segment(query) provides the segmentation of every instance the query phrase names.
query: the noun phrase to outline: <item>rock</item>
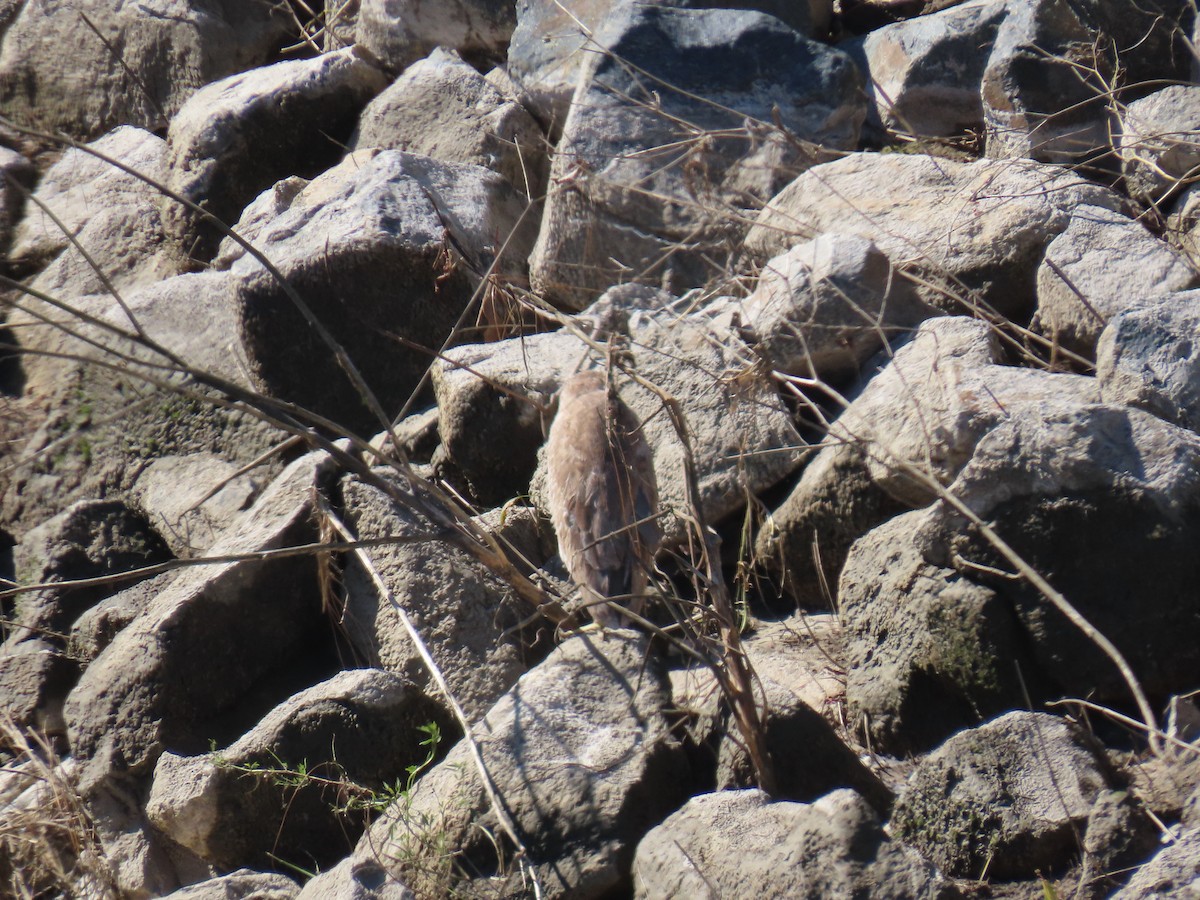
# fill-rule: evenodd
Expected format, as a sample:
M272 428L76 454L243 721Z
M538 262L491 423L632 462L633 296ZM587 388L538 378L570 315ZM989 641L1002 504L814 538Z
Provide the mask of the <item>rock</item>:
M104 650L121 631L145 611L153 601L170 583L174 576L173 572L167 571L126 588L90 607L72 624L67 643L67 654L81 667L86 667Z
M1200 358L1194 337L1200 327L1200 291L1175 293L1148 303L1144 308L1127 310L1112 318L1101 334L1096 351L1097 377L1105 403L1135 405L1170 422L1195 431L1200 430Z
M980 97L980 86L989 54L1001 22L1008 13L1007 5L989 0L972 0L939 12L883 26L861 38L842 44L863 70L871 104L868 108L868 123L873 127L917 137L951 137L983 128L983 109Z
M1200 829L1193 828L1182 833L1175 842L1161 850L1138 869L1124 888L1112 895L1112 900L1159 900L1163 898L1185 898L1193 892L1197 879L1200 875Z
M82 149L70 148L43 176L34 193L35 202L31 202L15 231L11 255L28 265L40 267L70 246L69 238L41 208L41 203L49 208L71 235L78 237L99 213L103 222L151 222L151 233L158 220L158 193L143 181ZM163 139L137 127L123 126L86 146L90 149L113 159L155 180L163 179L166 145ZM83 290L77 294L96 292Z
M682 292L722 274L744 230L747 209L756 208L823 152L800 154L794 136L832 151L854 147L865 112L859 73L845 53L808 40L774 18L761 13L727 10L691 10L631 5L609 19L594 39L609 52L589 54L551 167L552 192L548 195L539 239L530 262L532 288L564 308L582 309L613 283L636 281ZM787 61L764 73L760 60Z
M1155 823L1140 804L1128 792L1115 790L1101 793L1089 814L1083 844L1083 870L1080 883L1085 885L1089 896L1098 898L1110 896L1126 879L1127 874L1151 855L1158 845L1160 833Z
M419 0L360 0L356 36L358 45L372 54L391 70L399 72L437 47L452 49L469 58L502 57L516 24L513 0L460 0L452 4L424 3Z
M472 720L481 717L528 668L531 658L523 643L527 635L517 626L531 611L502 583L463 551L438 536L431 522L405 509L353 476L340 482L347 523L363 541L393 536L424 539L371 548L366 551L393 597L381 597L370 575L357 559L348 560L344 577L346 604L342 621L348 639L366 664L400 674L444 702L422 660L392 606L392 600L406 611L445 677L453 695Z
M25 3L4 33L0 53L0 105L10 117L46 131L62 130L79 139L90 140L120 125L134 125L151 130L161 129L199 87L231 74L264 64L285 38L290 21L284 13L268 5L199 3L194 0L151 0L136 7L107 0L86 0L65 4L38 1Z
M811 804L771 800L759 790L744 790L702 795L694 798L641 840L634 865L635 896L642 899L693 896L765 896L803 898L867 896L892 899L957 897L957 892L913 852L890 840L867 803L851 790L838 790Z
M236 475L238 469L210 452L182 456L167 456L152 460L139 475L131 491L132 499L162 535L175 556L183 558L198 556L214 543L229 522L250 505L261 489L260 480L251 474ZM200 504L201 499L224 482L228 482L215 494Z
M1187 5L1176 0L1155 0L1132 11L1120 10L1100 0L1073 3L1066 0L1034 0L1013 5L1000 27L982 81L982 96L987 127L986 151L990 158L1031 157L1042 161L1069 164L1101 162L1111 150L1111 128L1107 92L1118 77L1128 84L1183 77L1189 54L1182 49L1180 23Z
M935 312L919 300L911 285L895 271L887 257L869 240L860 236L830 233L799 244L764 265L756 288L740 306L744 336L775 370L806 378L833 380L856 374L860 365L893 336L908 329Z
M25 205L24 196L18 186L31 191L35 180L35 171L29 160L17 152L6 147L0 146L0 253L8 251L14 228L20 219Z
M508 52L508 72L522 92L531 110L556 138L561 132L582 69L586 68L594 37L609 21L627 14L633 5L626 0L579 0L566 7L551 0L520 0L517 4L517 23ZM776 17L803 35L820 39L828 32L832 17L832 3L827 0L792 2L785 0L742 0L720 6L760 11ZM669 0L656 5L676 7L707 7L717 5L707 0L696 2Z
M1127 188L1133 196L1150 204L1158 204L1185 186L1185 180L1191 178L1200 162L1200 143L1195 134L1200 125L1200 85L1172 85L1129 103L1121 120L1118 151Z
M570 638L515 685L474 730L484 764L529 853L528 862L546 897L594 898L629 888L629 868L637 841L683 799L684 767L678 744L670 737L669 688L660 660L649 649L647 638L630 631L612 631L599 638L582 635ZM337 896L335 890L349 891L350 867L372 860L419 896L438 896L450 891L520 896L529 888L520 871L509 869L509 843L491 809L466 745L460 742L440 764L420 779L408 799L393 805L362 839L350 863L309 883L301 897Z
M352 149L372 148L393 149L428 156L443 162L479 165L497 172L528 197L536 198L544 194L547 163L544 135L528 111L518 103L508 99L454 52L438 48L428 57L410 65L399 78L365 108L350 144Z
M634 285L612 290L585 314L585 321L627 317L630 336L629 361L633 371L678 399L688 428L705 518L714 522L740 507L743 485L756 492L777 483L798 465L800 439L772 383L749 369L753 355L718 322L719 306L682 316L661 305L665 295ZM524 490L543 437L539 410L568 375L584 365L590 352L580 339L564 331L454 349L433 371L440 410L443 447L468 480L497 502ZM653 450L661 510L668 511L686 508L683 462L684 449L655 392L617 378L622 399L645 425L647 440ZM668 543L682 539L682 524L669 515L663 524ZM535 473L531 490L535 504L544 509L541 477ZM503 470L487 447L506 446ZM720 372L742 372L736 383L711 376ZM621 296L642 307L641 311L618 308ZM516 393L501 402L494 384ZM535 403L518 402L517 397L530 397Z
M981 437L1022 409L1037 409L1049 402L1069 399L1082 404L1099 399L1095 379L999 365L999 344L985 322L964 317L930 319L919 327L910 342L896 351L891 362L860 393L830 427L830 433L836 440L859 443L864 449L867 467L875 483L901 502L917 508L935 500L937 493L925 478L947 487L971 458Z
M29 635L21 629L13 632L0 646L0 713L16 725L34 727L47 734L61 735L63 731L62 706L64 699L78 677L78 666L65 654L60 641Z
M1040 713L1014 712L974 729L959 733L920 762L898 798L891 824L894 833L948 874L974 879L985 873L996 879L1028 877L1055 864L1075 847L1076 829L1082 827L1099 793L1107 786L1107 776L1096 746L1077 728L1057 717Z
M416 895L393 877L374 859L366 858L356 861L352 856L306 884L302 893L304 900L417 900Z
M839 443L823 448L806 466L796 486L762 524L755 538L754 556L777 581L778 586L803 609L824 608L833 606L838 579L853 541L909 507L894 498L874 482L865 453L857 443Z
M255 241L353 360L386 409L398 410L420 381L436 350L446 342L479 282L521 220L524 201L502 177L481 167L447 164L397 151L382 151L372 156L356 155L316 180L294 197L288 209L260 231ZM255 383L268 395L298 403L353 430L378 430L379 421L369 413L329 347L317 336L275 280L247 255L233 264L242 340ZM522 272L529 245L524 230L513 236L495 270L498 280Z
M1199 574L1188 551L1200 522L1196 461L1200 438L1129 407L1046 403L1016 412L985 435L949 490L1037 571L1052 573L1052 583L1096 629L1113 640L1150 694L1177 693L1190 683L1197 648L1181 636L1198 603L1192 587ZM984 715L1027 702L1012 681L1012 660L1017 659L1030 697L1087 695L1097 702L1125 702L1129 692L1110 659L1031 587L1006 575L1010 565L977 530L943 502L904 516L870 533L853 547L840 583L839 607L846 622L850 673L846 692L853 719L868 718L876 747L925 746L946 725L927 721L929 709L959 704L959 722L974 708ZM1116 541L1125 549L1118 555L1105 550ZM1129 557L1140 560L1136 573L1127 567Z
M977 309L983 302L1002 315L1019 319L1032 313L1037 265L1049 241L1068 226L1072 209L1086 203L1119 211L1120 199L1115 193L1072 176L1060 168L1030 162L981 160L967 163L921 155L861 153L819 165L799 177L769 202L746 237L745 246L751 258L763 261L823 232L857 233L871 240L903 272L912 273L929 284L921 292L925 300L944 309ZM932 209L944 210L944 214L930 215Z
M172 119L168 133L167 186L223 221L231 224L252 199L283 177L295 175L311 178L333 164L339 157L363 106L386 86L386 77L359 51L351 47L312 59L287 61L229 77L199 90ZM211 258L223 235L200 214L164 197L163 214L169 234L189 254L202 261Z
M1144 303L1150 296L1185 290L1197 285L1197 274L1185 259L1135 221L1106 209L1082 205L1074 210L1067 228L1050 242L1037 274L1037 327L1062 346L1089 358L1094 355L1096 342L1106 323L1116 314Z
M300 892L300 885L287 876L272 872L255 872L249 869L239 869L234 872L185 887L166 895L171 900L291 900Z
M340 50L356 43L357 22L359 7L359 0L324 0L324 24L323 47L324 51Z
M245 559L182 570L134 623L124 629L87 669L67 701L65 713L74 754L88 761L93 776L126 769L135 776L148 773L163 751L200 753L221 729L216 720L242 699L252 684L288 660L322 621L315 562L309 555L264 561ZM315 542L311 495L331 463L323 454L310 454L292 463L211 549L211 555L243 554Z
M433 724L453 736L454 722L408 680L372 668L344 672L300 693L274 709L250 731L227 748L195 757L166 752L158 759L145 811L150 824L222 871L244 866L270 867L279 859L304 868L326 868L349 852L369 820L369 804L389 783L403 784L408 766L420 766L427 758L425 725Z

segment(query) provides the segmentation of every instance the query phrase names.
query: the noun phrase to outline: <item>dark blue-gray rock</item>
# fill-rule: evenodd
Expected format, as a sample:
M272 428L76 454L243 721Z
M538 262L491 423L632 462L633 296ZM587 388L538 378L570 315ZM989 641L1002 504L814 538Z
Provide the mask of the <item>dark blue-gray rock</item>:
M885 900L909 900L958 897L959 893L917 854L888 838L877 815L861 797L849 790L838 790L812 803L774 802L760 790L742 790L700 795L691 800L641 840L634 865L635 896L641 900L665 900L673 897L754 896L799 898L811 900L833 897L869 897Z
M282 11L268 4L196 0L148 0L133 6L112 0L80 0L70 3L26 2L5 31L0 49L0 104L6 115L48 131L63 130L77 139L91 140L121 125L132 124L150 130L160 130L200 86L265 63L286 39L292 20Z
M858 153L811 168L774 197L759 215L744 244L753 262L763 263L800 242L826 232L856 233L870 239L901 271L912 273L926 283L920 290L925 301L951 311L974 310L987 303L996 312L1020 319L1033 313L1037 267L1050 240L1067 227L1073 208L1085 203L1119 211L1122 199L1114 192L1091 183L1058 167L1031 162L982 160L966 163L923 155Z
M1109 169L1113 127L1108 93L1114 84L1143 84L1159 79L1185 79L1191 57L1184 44L1181 24L1188 16L1188 4L1179 0L1152 0L1132 8L1099 0L1033 0L1009 5L1009 14L1000 26L981 86L987 128L986 151L990 158L1028 157L1048 162L1095 165Z
M280 179L290 176L312 177L337 162L363 108L387 83L386 77L366 55L352 48L311 59L281 62L221 80L197 92L172 119L168 133L167 186L230 226L249 202ZM223 234L196 212L164 196L163 215L169 235L191 256L204 262L212 257Z
M893 834L938 866L946 874L966 878L992 877L1000 880L1027 877L1058 864L1065 855L1070 855L1097 797L1107 788L1109 779L1100 746L1073 723L1044 713L1013 712L979 727L956 734L919 763L898 798L890 825Z
M429 158L390 150L358 152L287 200L286 210L269 221L261 221L252 237L356 364L385 409L399 412L449 336L492 263L497 280L523 273L534 225L526 220L516 234L527 201L501 175L477 166L442 163ZM381 427L325 342L313 330L278 283L254 259L244 255L232 263L242 342L254 383L268 395L298 403L349 428L373 434Z
M358 0L356 43L372 54L393 72L400 72L438 46L454 50L471 59L489 59L502 58L516 24L516 14L513 0L458 0L452 3L431 3L420 0Z
M627 14L636 3L629 0L576 0L567 6L551 0L517 0L517 23L508 52L508 73L521 93L523 100L555 138L561 133L581 70L585 68L589 55L597 49L591 37L614 19ZM717 6L760 11L776 17L795 30L809 37L820 38L829 30L832 16L832 3L828 0L742 0L717 4L709 0L665 0L654 5L665 7L702 8Z
M532 288L561 306L580 310L612 284L632 281L657 285L679 293L725 274L726 262L736 254L747 214L826 152L855 147L865 112L860 74L845 53L807 39L771 16L747 11L670 9L635 5L612 17L594 37L607 52L590 53L552 164L550 193L530 266ZM803 153L794 138L821 146Z
M1030 566L1045 574L1091 624L1116 645L1151 696L1186 691L1200 658L1188 624L1200 613L1200 563L1187 549L1200 537L1200 437L1135 409L1063 401L1014 410L978 441L970 460L947 489L984 521ZM923 749L974 718L1048 697L1088 695L1097 702L1128 704L1129 691L1117 668L1095 643L1030 585L1007 574L1012 568L985 536L943 501L893 520L862 538L852 549L839 585L839 606L846 623L848 666L847 700L853 720L868 724L876 747ZM1019 664L1027 694L1015 682L1014 659Z
M538 878L543 897L592 899L631 889L630 872L636 842L683 801L688 770L673 736L669 688L663 664L645 637L630 631L611 631L603 635L581 635L566 640L543 663L525 675L473 729L485 767L529 855L521 866L513 859L511 844L493 812L467 745L459 743L442 762L420 779L409 796L392 805L362 838L351 861L307 883L302 898L345 896L356 865L373 860L388 876L423 897L458 893L506 897L528 896L530 878Z
M1148 203L1157 204L1186 187L1200 163L1200 139L1196 136L1200 124L1200 85L1170 85L1128 104L1121 119L1118 143L1118 152L1126 185L1131 195Z
M454 52L440 48L412 65L365 108L350 144L351 148L396 149L433 158L443 162L480 165L498 172L525 195L536 199L544 193L548 162L545 137L526 108L506 97Z
M971 0L948 9L878 28L865 36L842 44L863 70L871 105L868 109L868 124L875 128L919 138L954 136L983 127L983 108L980 96L980 87L989 54L1001 21L1007 13L1007 5L993 0Z
M1096 352L1097 379L1105 402L1136 406L1173 423L1195 431L1200 430L1200 347L1195 338L1200 331L1200 292L1186 291L1152 299L1142 308L1128 310L1114 317L1101 333Z
M1081 206L1073 211L1067 228L1050 242L1038 270L1036 326L1057 344L1089 358L1094 356L1097 339L1108 321L1121 312L1144 304L1154 296L1189 289L1197 284L1198 275L1186 259L1136 221L1106 208Z
M268 868L280 860L307 869L326 868L350 853L371 817L363 805L389 785L405 782L408 766L420 766L427 757L425 726L436 725L447 742L454 740L456 725L440 706L404 677L369 668L345 671L286 700L230 746L199 755L164 754L158 759L146 804L147 821L174 841L224 872L242 866Z

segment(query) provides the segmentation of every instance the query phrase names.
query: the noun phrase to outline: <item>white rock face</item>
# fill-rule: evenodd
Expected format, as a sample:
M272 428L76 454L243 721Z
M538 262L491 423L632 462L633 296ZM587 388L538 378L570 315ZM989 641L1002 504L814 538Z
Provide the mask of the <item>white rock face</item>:
M470 55L502 55L516 25L514 3L510 0L457 0L431 3L420 0L361 0L358 8L356 38L358 44L379 59L387 67L398 73L439 46Z
M1158 201L1177 187L1179 180L1193 175L1200 158L1200 85L1173 85L1130 103L1121 122L1118 151L1130 192L1139 199Z

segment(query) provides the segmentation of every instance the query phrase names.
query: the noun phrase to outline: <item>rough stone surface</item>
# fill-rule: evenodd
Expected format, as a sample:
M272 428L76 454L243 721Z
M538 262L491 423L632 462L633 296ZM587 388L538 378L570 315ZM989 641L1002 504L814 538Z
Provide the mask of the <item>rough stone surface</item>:
M565 641L542 664L522 678L473 731L485 764L529 853L529 861L546 897L594 898L615 890L628 890L627 873L637 841L681 801L685 771L678 744L669 736L669 688L663 667L641 635L618 630L602 636L576 636ZM507 896L523 896L527 888L521 874L497 863L496 852L508 843L492 811L466 746L460 742L440 765L420 779L409 800L393 805L362 839L354 857L356 863L371 858L421 897L452 891ZM335 878L343 880L351 873L346 869L310 881L302 897L321 896ZM459 848L456 856L445 855L444 847Z
M67 701L66 716L73 751L98 773L127 770L136 775L147 773L164 750L199 753L216 731L215 719L231 708L255 681L290 658L321 619L314 560L303 556L263 561L243 560L185 569L154 599L149 609L115 639L88 668ZM215 555L240 554L315 542L316 536L310 520L311 494L329 461L321 454L311 454L295 461L231 527L210 551Z
M864 71L868 94L872 102L868 110L869 125L917 137L957 136L968 129L980 130L984 124L980 87L990 51L1001 21L1007 13L1007 5L989 0L973 0L946 10L887 25L843 46Z
M766 14L731 10L689 10L631 5L605 23L595 40L611 52L590 54L551 166L552 193L548 196L541 231L530 263L532 287L562 306L580 310L614 283L638 281L682 292L723 273L742 233L747 209L758 207L811 161L771 123L775 118L793 135L832 150L854 147L866 109L858 71L845 53L808 40ZM768 70L761 66L764 58L776 61ZM710 132L702 141L696 131Z
M635 897L646 899L691 896L772 896L811 899L868 896L885 900L958 896L926 861L886 837L880 822L865 801L850 790L838 790L813 803L773 802L759 790L744 790L696 796L646 836L639 845L634 865Z
M381 597L370 575L356 558L345 572L346 606L342 620L348 638L365 663L399 673L444 702L390 601L394 600L410 618L445 677L453 695L472 720L481 717L540 655L524 649L525 632L516 627L529 612L512 591L461 550L434 536L436 529L426 518L404 508L356 478L348 476L341 484L347 522L361 539L370 540L396 535L414 540L366 550L392 597Z
M1053 583L1094 627L1114 641L1149 693L1177 693L1191 683L1196 649L1183 636L1196 609L1195 562L1187 551L1200 520L1195 467L1200 442L1194 434L1127 407L1046 403L1011 415L980 440L972 458L949 489L1038 572L1053 572ZM847 696L854 719L867 718L878 746L903 744L919 733L927 747L950 718L942 714L958 702L960 718L1021 704L1010 661L1018 659L1029 695L1127 699L1127 690L1112 661L1031 587L1003 575L1009 565L977 530L945 503L938 504L893 520L857 542L843 572L838 601L847 625L849 665ZM1127 549L1117 556L1106 550L1115 540ZM1136 570L1128 568L1126 552L1141 560ZM943 702L945 706L932 721L927 712Z
M1110 83L1120 66L1126 83L1136 84L1161 78L1182 78L1191 57L1182 47L1180 23L1187 5L1176 0L1152 0L1135 8L1118 7L1103 0L1032 0L1009 5L1009 12L1000 27L983 77L982 94L987 127L986 154L993 158L1030 157L1044 161L1068 164L1092 161L1110 152L1112 130L1103 83ZM1080 77L1081 67L1097 72L1090 78Z
M529 197L540 197L545 191L545 173L548 166L544 135L528 111L518 103L508 99L453 51L437 48L430 56L409 66L404 73L365 108L351 142L351 148L397 149L447 162L479 165L496 171Z
M146 807L147 820L158 830L222 871L244 866L267 868L275 857L306 868L326 868L349 853L368 821L361 812L337 812L338 805L361 796L338 797L336 788L314 783L295 785L266 773L273 770L305 771L316 778L347 781L356 788L377 791L404 778L407 766L419 766L426 758L424 725L437 724L448 738L453 734L452 720L416 687L399 676L373 669L357 669L341 673L288 699L229 747L197 757L165 753L158 759ZM246 771L252 768L267 770L262 775Z
M983 300L1000 313L1017 318L1032 313L1037 265L1049 241L1068 226L1071 209L1084 203L1117 210L1121 199L1114 193L1068 173L1060 167L1022 161L979 161L964 163L922 155L851 154L842 159L820 165L803 174L770 201L747 236L746 248L753 257L764 262L800 241L831 231L859 234L870 239L900 270L913 272L931 283L924 299L944 308L974 308Z
M356 42L393 70L399 72L437 47L446 47L473 58L502 56L516 25L514 0L455 0L451 2L428 3L421 0L360 0L357 18Z
M185 887L166 895L171 900L291 900L300 892L300 886L292 879L279 873L257 872L247 869L239 869L228 874Z
M660 293L632 286L614 290L584 314L583 322L602 328L601 318L627 316L632 370L678 400L689 431L703 510L708 521L716 521L740 507L743 485L756 492L778 482L798 465L800 440L772 384L749 370L753 357L748 348L737 344L719 322L720 304L688 315L675 312ZM493 416L484 445L509 447L506 490L523 491L543 437L536 406L511 399L498 406L496 390L482 381L480 375L544 404L570 373L587 365L603 365L599 359L585 363L591 354L582 340L563 331L491 344L460 347L434 370L434 382L442 414L442 442L461 469L482 484L496 477L485 467L496 465L457 451L472 434L475 442L484 424L480 410ZM617 378L622 399L645 425L646 437L654 453L660 508L668 512L686 507L682 445L655 392ZM669 516L663 524L668 543L681 539L681 525ZM532 488L535 504L542 504L541 478L535 473ZM618 297L634 298L634 309L617 310ZM713 373L744 372L736 381L714 378Z
M1200 429L1200 349L1195 340L1200 324L1200 292L1192 291L1169 295L1140 309L1129 310L1114 317L1105 328L1097 345L1097 377L1104 402L1135 406L1194 431Z
M1097 898L1111 896L1115 889L1128 879L1129 874L1152 854L1159 845L1160 832L1157 825L1131 793L1121 790L1110 790L1100 794L1089 814L1083 842L1083 868L1081 882L1092 897Z
M568 6L549 0L517 0L517 23L508 52L509 73L530 108L555 136L561 131L581 71L585 68L593 46L589 39L609 21L628 12L633 3L628 0L577 0ZM700 7L717 6L760 11L776 17L801 34L816 38L822 38L829 29L832 16L832 0L808 0L801 2L786 0L742 0L717 4L706 0L665 0L657 6Z
M1078 728L1053 715L1016 711L972 730L957 734L919 763L897 802L891 825L897 837L914 847L946 873L963 877L979 877L985 870L995 878L1028 877L1048 867L1074 846L1076 829L1083 826L1097 796L1107 785L1107 776L1097 749Z
M1200 828L1184 831L1173 844L1162 849L1139 869L1124 888L1112 895L1112 900L1159 900L1163 898L1186 898L1194 893L1197 881L1200 877Z
M360 52L352 48L307 60L286 61L227 78L199 90L172 119L168 133L167 187L231 225L250 201L281 178L295 175L312 177L336 162L363 106L387 85L385 76ZM168 231L187 253L203 261L211 258L222 235L197 212L164 197L163 213Z
M33 0L24 4L2 36L0 47L0 104L9 116L48 131L61 130L87 141L126 123L153 130L161 128L197 88L221 78L264 63L285 38L289 17L269 4L183 0L152 0L134 5L110 0L81 0L69 3ZM100 32L94 31L80 13Z
M1037 326L1055 342L1090 358L1103 327L1115 314L1145 303L1150 297L1195 287L1199 276L1184 258L1133 220L1104 208L1081 206L1074 211L1066 229L1049 243L1037 275Z
M1123 116L1118 143L1118 152L1129 191L1134 196L1148 202L1159 202L1182 186L1179 180L1191 177L1200 161L1200 139L1196 138L1200 125L1200 85L1172 85L1130 103Z
M501 176L480 167L448 164L394 150L355 156L318 178L294 197L288 209L259 231L256 242L353 360L386 409L399 410L451 332L479 281L521 219L525 201ZM275 280L247 255L233 264L242 339L255 382L267 394L298 403L349 428L378 430L379 422L369 412L328 346L317 336ZM513 237L496 269L501 276L522 272L529 245L522 232Z
M755 290L741 305L742 334L775 370L802 377L834 380L858 373L860 365L889 340L936 312L920 301L912 285L895 270L886 256L866 237L830 233L799 244L764 265Z
M35 179L35 170L29 160L16 151L0 145L0 252L7 252L12 236L13 230L20 218L25 204L24 196L19 188L31 190Z

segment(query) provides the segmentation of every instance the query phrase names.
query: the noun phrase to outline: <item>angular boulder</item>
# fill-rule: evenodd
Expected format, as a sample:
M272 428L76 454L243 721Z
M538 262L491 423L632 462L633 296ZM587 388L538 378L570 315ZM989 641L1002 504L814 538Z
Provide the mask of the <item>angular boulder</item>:
M445 47L471 58L502 57L516 24L516 13L512 0L457 0L453 3L426 3L421 0L359 0L355 37L358 45L372 54L393 72L399 72L437 47Z

